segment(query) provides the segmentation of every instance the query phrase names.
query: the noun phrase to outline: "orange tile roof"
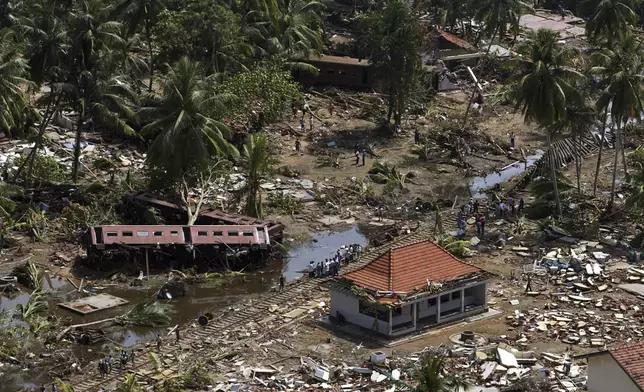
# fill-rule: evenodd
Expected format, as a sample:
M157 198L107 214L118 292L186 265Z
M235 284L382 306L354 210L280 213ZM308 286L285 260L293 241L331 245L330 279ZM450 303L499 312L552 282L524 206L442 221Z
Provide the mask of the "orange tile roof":
M616 361L630 377L639 388L644 391L644 343L640 343L635 345L611 350L608 351Z
M480 269L460 261L444 249L429 240L426 240L400 247L390 249L368 264L356 270L343 275L343 278L350 280L356 285L367 289L385 291L410 292L427 286L427 279L431 282L445 282L474 273L481 272Z
M470 50L474 50L475 48L473 45L466 41L446 32L439 30L439 36L446 40L447 41L461 48Z

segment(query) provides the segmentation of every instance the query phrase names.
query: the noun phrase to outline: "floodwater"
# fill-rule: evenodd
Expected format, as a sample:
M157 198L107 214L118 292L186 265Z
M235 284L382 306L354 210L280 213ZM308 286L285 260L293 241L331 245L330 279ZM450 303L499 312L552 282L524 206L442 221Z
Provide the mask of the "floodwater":
M367 239L357 226L341 232L324 232L312 233L310 242L292 247L283 260L271 260L264 269L243 275L233 275L214 279L198 285L189 285L186 296L163 302L172 310L170 326L158 329L136 327L130 328L118 328L107 336L107 341L90 346L74 345L72 353L84 364L93 359L110 355L109 342L127 348L140 342L154 340L157 334L165 336L170 328L177 324L184 324L197 318L202 312L232 309L235 304L277 287L281 273L290 281L303 276L302 271L312 260L316 262L332 256L340 246L356 243L364 247L367 243ZM72 300L80 297L73 286L65 280L55 277L45 279L44 287L53 292L57 300L48 300L50 312L56 315L67 324L85 323L122 315L135 304L156 298L156 293L160 284L158 280L150 287L125 287L107 282L96 292L111 294L130 301L129 304L83 316L74 313L59 307L57 303ZM35 388L45 382L50 382L46 373L39 369L21 371L6 372L0 375L0 381L11 390ZM11 297L0 294L0 311L14 312L18 304L26 304L30 296L30 292L22 292ZM22 320L16 318L11 321L14 326L28 326Z
M295 248L289 252L288 257L283 268L283 274L288 281L295 279L302 276L302 271L307 267L312 260L316 262L332 257L339 248L344 245L354 244L358 244L365 248L368 241L365 234L361 233L357 225L344 232L326 232L312 233L311 237L313 241Z
M463 181L445 184L434 188L434 192L440 197L449 199L456 196L464 198L487 198L483 191L490 188L498 184L501 184L518 175L523 173L527 169L539 161L545 152L541 150L536 150L535 154L526 157L527 163L518 162L508 166L497 172L493 172L484 176L479 176L471 178L467 178Z

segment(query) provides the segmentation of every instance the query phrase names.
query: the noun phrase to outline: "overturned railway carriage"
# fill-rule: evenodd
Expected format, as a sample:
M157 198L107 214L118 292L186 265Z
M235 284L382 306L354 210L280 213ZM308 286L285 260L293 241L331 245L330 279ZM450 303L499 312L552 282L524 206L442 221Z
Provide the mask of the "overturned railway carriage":
M93 260L122 255L137 257L138 253L147 253L147 257L152 257L156 259L168 257L173 260L193 260L201 259L210 261L218 259L228 264L236 259L249 257L252 261L266 260L270 250L270 235L267 227L256 225L198 225L194 226L172 225L109 225L92 227L88 231L87 240L87 249L88 257Z
M271 237L271 241L281 242L283 235L283 225L277 222L259 219L243 215L229 213L219 210L203 205L196 223L200 225L251 225L266 228ZM139 207L137 212L137 206L152 207L158 210L169 223L185 222L186 218L186 213L185 208L180 202L144 191L139 192L125 197L124 204L133 210L133 212L140 214L142 212ZM143 219L140 215L137 220Z

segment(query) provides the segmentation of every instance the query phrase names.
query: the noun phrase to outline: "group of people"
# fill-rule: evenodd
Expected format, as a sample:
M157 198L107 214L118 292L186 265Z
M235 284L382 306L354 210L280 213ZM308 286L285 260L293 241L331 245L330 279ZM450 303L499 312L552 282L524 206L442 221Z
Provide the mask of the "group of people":
M343 245L340 249L338 249L332 258L328 258L323 261L318 262L317 264L313 261L310 262L309 267L309 275L312 277L336 276L340 274L341 265L357 260L362 252L362 247L358 244L352 244L347 246Z
M477 231L477 235L481 236L485 234L485 227L487 216L487 211L485 214L479 212L480 205L478 200L471 199L467 204L462 206L457 216L458 237L463 236L467 230L467 220L469 217L473 217L475 226ZM519 198L518 204L513 197L508 197L507 202L502 200L495 206L496 218L503 219L522 215L525 207L525 203L523 198Z
M98 367L99 372L102 378L106 376L106 375L110 374L114 365L115 360L113 356L109 355L107 358L99 360ZM128 353L126 350L121 350L119 361L120 365L120 370L124 369L128 362L131 361L132 365L134 365L134 360L135 356L133 350Z
M360 162L360 156L362 159L362 166L365 166L366 162L366 159L367 151L365 148L361 148L356 144L354 147L354 154L356 159L355 163L356 167Z

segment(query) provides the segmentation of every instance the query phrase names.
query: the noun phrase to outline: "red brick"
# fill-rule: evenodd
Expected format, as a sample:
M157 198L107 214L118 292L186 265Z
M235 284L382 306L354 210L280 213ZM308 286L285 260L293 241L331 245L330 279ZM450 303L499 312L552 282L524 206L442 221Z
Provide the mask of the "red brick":
M443 282L453 280L482 270L463 262L452 256L449 252L430 241L423 241L397 248L390 249L370 263L343 276L358 286L368 289L384 291L411 292L417 289L421 289L427 287L427 279L431 282Z

